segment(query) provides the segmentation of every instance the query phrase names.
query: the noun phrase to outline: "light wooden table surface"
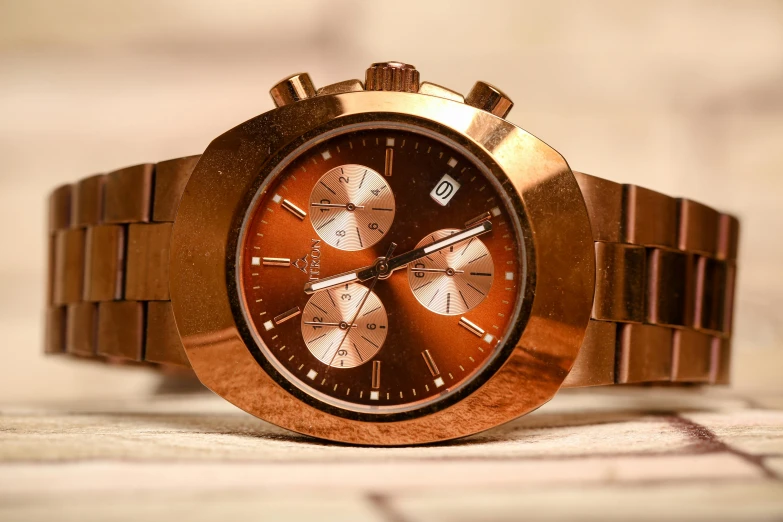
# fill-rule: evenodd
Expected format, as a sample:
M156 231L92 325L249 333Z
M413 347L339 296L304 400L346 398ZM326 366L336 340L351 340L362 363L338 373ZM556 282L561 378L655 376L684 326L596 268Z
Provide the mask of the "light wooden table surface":
M491 431L448 444L398 448L361 448L325 443L287 432L241 413L212 395L77 403L54 403L0 408L0 520L28 520L172 520L184 516L190 521L221 519L380 521L571 520L781 520L783 511L783 395L743 395L724 390L627 389L565 392L536 413Z
M684 516L705 519L781 519L781 413L783 350L783 214L780 210L783 156L783 3L778 1L714 2L605 1L363 2L359 0L276 2L143 0L134 2L0 0L0 332L0 520L175 518L301 518L379 520L573 519ZM152 399L156 375L45 359L39 351L44 289L44 205L46 192L55 185L126 165L198 153L219 133L272 107L266 90L280 78L306 69L319 85L361 76L368 63L394 58L417 65L424 79L466 92L478 78L499 85L517 102L509 119L556 147L575 169L703 201L740 217L742 224L733 389L693 395L667 390L565 395L527 419L456 444L388 450L325 445L279 431L206 396Z

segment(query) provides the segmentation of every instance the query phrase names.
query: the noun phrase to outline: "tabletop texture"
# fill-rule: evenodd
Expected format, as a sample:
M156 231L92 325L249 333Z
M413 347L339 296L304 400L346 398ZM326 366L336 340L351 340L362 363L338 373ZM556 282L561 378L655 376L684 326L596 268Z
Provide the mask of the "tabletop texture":
M567 391L530 416L463 440L419 447L379 448L332 444L297 435L252 418L207 393L151 398L146 400L40 404L0 409L0 520L35 520L56 511L60 520L132 519L185 516L194 521L260 515L269 520L297 519L406 521L457 520L626 520L630 518L710 520L781 519L783 507L783 396L744 396L725 390L630 389Z

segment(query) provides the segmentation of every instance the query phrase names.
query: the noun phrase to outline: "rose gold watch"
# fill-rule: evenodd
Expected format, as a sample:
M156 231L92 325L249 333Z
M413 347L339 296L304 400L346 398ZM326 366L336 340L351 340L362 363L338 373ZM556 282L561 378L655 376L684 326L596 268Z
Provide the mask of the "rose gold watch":
M505 119L513 102L495 87L479 81L466 96L420 79L410 64L373 63L363 81L350 80L316 89L307 74L292 75L271 89L276 108L219 135L200 156L132 166L58 187L50 197L50 286L45 351L103 360L131 360L147 366L176 365L191 369L204 385L239 408L279 426L316 437L359 444L413 444L457 438L488 429L539 408L564 387L646 383L727 384L739 221L699 203L574 172L556 150Z

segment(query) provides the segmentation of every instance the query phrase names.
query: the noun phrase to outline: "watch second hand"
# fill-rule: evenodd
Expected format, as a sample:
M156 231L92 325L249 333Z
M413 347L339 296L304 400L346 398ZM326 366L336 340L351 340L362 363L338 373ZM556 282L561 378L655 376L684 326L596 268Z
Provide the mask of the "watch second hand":
M347 323L346 333L343 336L340 342L336 348L325 373L331 368L336 356L352 329L367 299L372 292L380 276L380 271L373 277L366 293L359 304L351 322ZM396 243L392 242L389 247L385 256L381 262L388 260L396 247Z
M353 205L350 203L345 204L341 204L329 203L330 204L322 203L311 203L311 206L315 207L336 208L343 208L348 209L349 207L355 209L363 209L366 208L362 205Z
M413 272L417 272L440 273L446 273L450 270L448 268L444 269L438 268L412 268L411 271ZM465 272L462 270L458 270L454 269L451 271L455 274L460 274Z
M342 323L320 322L310 322L306 321L302 324L309 325L319 327L340 327ZM351 326L355 328L359 326L354 324L355 325Z

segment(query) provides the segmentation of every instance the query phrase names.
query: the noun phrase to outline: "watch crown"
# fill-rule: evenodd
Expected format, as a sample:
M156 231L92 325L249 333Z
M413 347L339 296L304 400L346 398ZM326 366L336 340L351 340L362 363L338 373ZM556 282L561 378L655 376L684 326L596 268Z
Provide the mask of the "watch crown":
M365 90L370 91L387 91L410 92L418 92L419 88L419 73L414 66L398 62L379 62L371 65L366 72Z

